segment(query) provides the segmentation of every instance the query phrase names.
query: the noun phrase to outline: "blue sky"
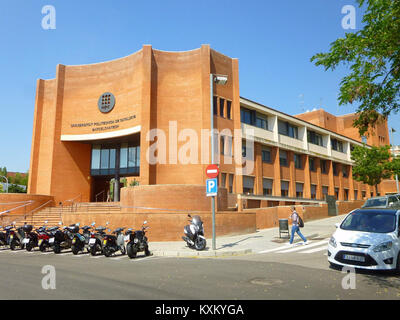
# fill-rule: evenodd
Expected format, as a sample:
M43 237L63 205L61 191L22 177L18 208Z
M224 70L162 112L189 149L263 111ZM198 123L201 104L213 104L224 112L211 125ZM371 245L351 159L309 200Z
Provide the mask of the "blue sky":
M309 0L305 1L289 0L272 1L268 0L184 0L162 0L152 1L118 0L111 1L41 0L3 0L0 16L0 34L2 42L0 53L1 76L0 80L1 96L0 106L1 110L0 167L6 166L9 171L27 171L29 167L36 82L38 78L46 79L55 78L56 64L72 65L94 63L123 57L139 50L143 44L150 44L157 49L171 51L190 50L209 43L213 49L239 60L240 92L242 96L293 115L321 107L336 115L354 112L356 106L338 106L337 98L340 80L346 73L346 68L341 67L332 72L325 72L323 68L314 66L309 58L316 53L328 51L330 42L352 30L343 30L341 21L344 16L340 11L344 5L356 5L354 0ZM42 29L42 8L46 5L53 5L56 10L56 30L46 30ZM400 144L399 115L389 118L389 126L395 128L394 143ZM357 8L356 31L361 27L362 11Z

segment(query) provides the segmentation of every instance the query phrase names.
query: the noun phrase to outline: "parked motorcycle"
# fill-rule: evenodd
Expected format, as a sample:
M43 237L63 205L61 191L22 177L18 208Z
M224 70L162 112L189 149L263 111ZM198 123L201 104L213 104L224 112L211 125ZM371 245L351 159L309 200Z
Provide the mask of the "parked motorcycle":
M13 225L10 225L3 228L3 229L5 233L5 243L7 244L4 244L10 246L10 236L11 232L14 227Z
M113 234L108 234L104 236L103 241L103 252L106 257L110 256L114 253L118 251L120 251L122 255L126 255L125 241L123 233L124 228L118 228L111 233Z
M46 227L45 226L41 227L43 228L39 233L39 243L38 241L39 249L42 253L43 252L47 250L49 247L52 251L55 239L54 237L56 232L59 230L59 226L54 226L46 229ZM47 223L47 221L44 222Z
M24 227L23 226L16 228L15 225L15 221L13 224L13 229L10 230L9 241L10 248L11 250L15 250L17 246L21 249L24 249L25 245L23 242L23 240L25 237Z
M107 227L98 226L100 227L94 228L96 232L92 232L89 241L89 250L92 256L95 256L99 250L102 254L103 252L103 239L106 234L105 232L106 228ZM92 226L96 225L93 221ZM108 225L108 222L105 224Z
M0 229L3 229L3 231L0 231L0 246L6 246L8 244L7 241L8 235L6 229L1 226L0 225Z
M31 230L33 230L33 226L31 225L25 225L24 224L23 229L25 233L25 236L22 242L23 242L27 251L31 251L33 248L38 246L38 233L34 231Z
M200 217L201 216L196 215L192 217L189 213L188 215L191 219L190 221L189 219L190 225L185 225L184 230L185 236L182 236L182 239L187 243L188 247L193 248L194 248L199 251L205 249L206 245L206 240L204 236L204 230L203 223Z
M126 250L129 257L130 259L135 258L138 252L144 251L146 256L148 256L151 254L148 247L148 240L146 236L145 235L146 231L144 231L150 227L144 225L147 224L147 221L144 221L141 230L137 230L135 231L131 228L127 230L126 235L129 239L129 240L126 246Z
M79 232L79 226L72 224L73 225L63 227L63 230L57 230L54 235L54 239L53 250L56 254L60 253L62 249L67 249L71 248L74 235L74 234Z
M90 226L85 226L81 228L83 230L82 234L78 233L74 234L74 236L72 242L72 246L71 248L74 255L76 255L80 252L78 251L82 251L86 248L89 253L89 240L91 237Z

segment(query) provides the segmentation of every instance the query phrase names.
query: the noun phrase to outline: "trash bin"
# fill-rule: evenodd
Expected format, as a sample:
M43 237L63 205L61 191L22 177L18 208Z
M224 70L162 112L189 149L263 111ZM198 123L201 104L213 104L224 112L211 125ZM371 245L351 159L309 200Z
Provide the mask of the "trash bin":
M279 237L282 238L281 235L283 233L287 233L287 238L290 238L289 231L289 224L288 219L279 219Z

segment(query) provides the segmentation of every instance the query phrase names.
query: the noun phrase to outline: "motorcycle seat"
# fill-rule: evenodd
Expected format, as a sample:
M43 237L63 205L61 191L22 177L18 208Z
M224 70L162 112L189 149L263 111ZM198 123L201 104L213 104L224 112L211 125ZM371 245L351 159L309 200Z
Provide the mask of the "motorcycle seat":
M124 228L120 228L122 227L116 229L112 232L115 233L121 232L125 229Z

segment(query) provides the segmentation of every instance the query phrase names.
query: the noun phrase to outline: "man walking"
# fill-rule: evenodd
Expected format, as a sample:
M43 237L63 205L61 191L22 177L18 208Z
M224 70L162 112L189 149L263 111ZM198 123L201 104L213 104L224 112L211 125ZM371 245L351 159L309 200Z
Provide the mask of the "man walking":
M291 233L290 244L294 244L293 243L295 232L299 235L304 242L302 243L305 245L309 244L308 243L307 239L304 237L300 231L299 224L299 216L297 212L296 211L294 206L291 207L292 214L288 217L292 219L292 228Z

